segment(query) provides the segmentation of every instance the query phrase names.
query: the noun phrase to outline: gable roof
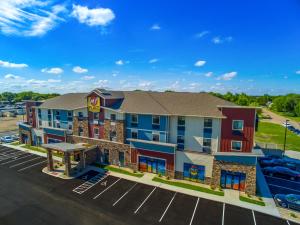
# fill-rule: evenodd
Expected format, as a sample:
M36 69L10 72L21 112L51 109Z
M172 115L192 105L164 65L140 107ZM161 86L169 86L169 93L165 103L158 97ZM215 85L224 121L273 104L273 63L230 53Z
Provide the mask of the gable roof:
M63 95L52 98L47 100L39 106L39 108L54 109L72 110L81 108L85 108L87 107L87 103L86 98L87 93L69 93Z

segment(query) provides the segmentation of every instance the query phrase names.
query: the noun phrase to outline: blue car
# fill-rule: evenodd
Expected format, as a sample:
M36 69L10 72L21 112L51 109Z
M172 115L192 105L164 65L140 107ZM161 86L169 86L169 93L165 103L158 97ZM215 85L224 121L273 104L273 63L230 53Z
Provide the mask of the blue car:
M288 168L279 166L274 166L276 167L266 167L262 169L262 171L265 175L281 177L295 181L300 180L300 172L293 170L292 170Z
M274 158L272 159L264 159L260 161L261 168L262 167L271 167L278 166L287 167L287 168L295 170L297 168L297 164L293 161L288 159L282 158Z
M300 211L300 195L290 194L286 195L282 194L276 194L274 197L275 200L281 207L288 208Z

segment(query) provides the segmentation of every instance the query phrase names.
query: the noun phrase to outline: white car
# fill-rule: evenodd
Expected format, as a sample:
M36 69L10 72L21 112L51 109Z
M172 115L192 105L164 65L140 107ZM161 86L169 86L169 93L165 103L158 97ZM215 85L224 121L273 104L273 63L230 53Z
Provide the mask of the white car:
M286 127L293 126L288 122L284 122L283 121L282 126Z
M14 141L12 137L8 136L3 136L5 137L1 137L1 142L4 143L10 143Z

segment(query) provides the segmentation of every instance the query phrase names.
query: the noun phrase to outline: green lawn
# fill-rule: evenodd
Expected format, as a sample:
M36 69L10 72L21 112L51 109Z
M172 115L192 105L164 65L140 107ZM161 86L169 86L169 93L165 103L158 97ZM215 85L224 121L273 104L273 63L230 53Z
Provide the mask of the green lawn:
M143 174L139 172L131 172L125 169L119 168L113 166L107 165L101 165L97 163L96 163L93 165L104 169L110 171L123 174L131 176L138 177L138 178L143 177L144 174Z
M156 177L155 178L154 176L153 181L162 183L175 186L178 187L184 188L196 191L204 192L210 194L221 196L224 196L224 192L222 191L218 191L203 187L195 185L185 183L181 182L172 181L166 180L162 178Z
M253 204L260 205L261 206L265 206L265 203L263 201L257 200L242 196L241 196L238 198L242 201L247 202Z
M278 148L279 148L283 149L284 137L285 129L283 126L267 122L259 122L259 125L258 130L256 133L255 139L257 142L268 143L278 144ZM287 131L287 135L286 148L288 150L300 151L300 137L293 133L294 132Z
M33 151L41 152L42 153L46 153L46 149L45 149L41 147L33 146L29 145L25 145L23 146L19 146ZM58 157L62 158L62 155L54 153L53 154L53 155Z

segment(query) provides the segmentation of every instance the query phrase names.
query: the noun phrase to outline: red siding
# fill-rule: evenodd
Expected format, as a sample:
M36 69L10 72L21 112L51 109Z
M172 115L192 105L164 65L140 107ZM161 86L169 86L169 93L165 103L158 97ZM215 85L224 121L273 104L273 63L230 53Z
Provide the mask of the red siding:
M66 140L66 138L61 136L49 134L44 134L44 143L48 143L48 138L51 138L63 141L64 143Z
M94 128L99 128L99 138L102 139L104 138L104 126L90 124L89 127L89 137L92 138L94 137Z
M166 169L172 171L174 171L174 156L173 154L169 154L152 151L142 150L144 149L133 149L132 147L131 152L131 162L134 163L139 163L137 162L138 158L138 155L142 155L152 157L164 159L166 160Z
M256 112L255 114L256 109L242 108L222 108L222 114L228 118L222 120L221 135L221 142L220 151L223 152L228 152L232 151L231 148L231 141L234 140L238 141L242 141L242 152L251 152L253 147L254 140L255 124L255 118ZM232 121L235 120L244 120L244 128L240 135L234 134L232 130Z

